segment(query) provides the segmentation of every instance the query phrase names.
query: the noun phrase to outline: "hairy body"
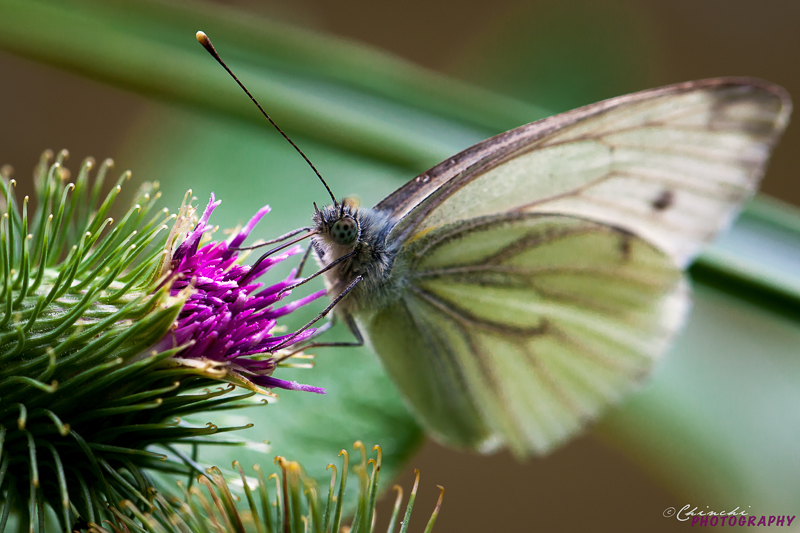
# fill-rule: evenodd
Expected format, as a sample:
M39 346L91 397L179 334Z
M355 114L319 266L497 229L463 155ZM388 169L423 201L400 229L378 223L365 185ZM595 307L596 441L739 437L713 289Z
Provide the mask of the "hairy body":
M373 209L355 207L346 203L327 206L315 212L313 219L317 234L312 239L312 245L320 266L326 266L347 255L352 254L323 274L329 294L341 294L360 275L360 280L343 300L339 302L335 309L337 313L350 316L360 310L383 306L400 297L400 288L396 282L403 279L406 269L397 259L398 246L387 243L387 237L392 226L386 215ZM340 231L337 223L341 225L343 220L347 230L353 229L353 233ZM353 238L352 242L348 243L349 238ZM349 325L353 323L346 319Z

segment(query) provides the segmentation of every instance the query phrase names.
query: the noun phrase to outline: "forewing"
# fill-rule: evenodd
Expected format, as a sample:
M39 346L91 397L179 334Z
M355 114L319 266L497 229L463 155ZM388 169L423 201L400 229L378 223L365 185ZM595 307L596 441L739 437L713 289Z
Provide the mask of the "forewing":
M547 452L636 385L647 374L681 324L689 302L682 273L661 250L624 230L574 217L515 213L474 219L434 229L410 244L401 255L399 268L407 271L405 291L396 303L362 318L362 324L388 371L429 431L452 445L477 449L505 443L518 455Z
M744 200L752 195L763 173L771 150L788 122L791 106L788 95L779 87L758 80L744 79L714 79L674 85L615 98L523 126L479 143L417 177L375 207L397 221L389 240L402 243L432 228L467 219L512 211L572 214L625 229L648 240L667 253L675 264L683 268L716 233L728 224Z

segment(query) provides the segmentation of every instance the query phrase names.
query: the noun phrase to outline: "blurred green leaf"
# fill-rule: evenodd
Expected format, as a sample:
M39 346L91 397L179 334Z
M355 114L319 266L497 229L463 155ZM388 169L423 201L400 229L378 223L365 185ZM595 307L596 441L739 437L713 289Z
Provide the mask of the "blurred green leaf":
M519 116L531 121L547 114L534 106L490 95L479 89L445 80L437 75L367 48L297 30L210 3L201 2L62 0L57 1L7 0L0 4L0 48L146 94L260 122L262 118L217 64L194 42L194 33L201 28L220 45L220 52L257 97L267 95L268 108L285 128L340 147L413 166L428 167L451 154L451 141L463 146L517 124ZM430 134L419 137L420 129Z
M800 318L800 214L796 208L762 195L751 202L735 224L734 230L724 235L701 256L692 268L691 272L695 279L755 302L795 319Z
M392 384L372 354L365 349L319 349L315 370L278 370L279 377L326 387L327 395L282 392L277 403L236 411L215 413L211 416L194 417L197 422L256 424L253 428L237 432L235 436L257 442L269 441L268 453L258 448L230 448L219 446L202 447L200 457L204 463L229 467L232 459L238 460L249 469L252 464L260 464L266 473L278 471L272 460L277 455L299 459L309 475L317 479L323 488L328 484L331 473L325 466L332 461L341 469L341 460L334 460L339 450L347 449L353 463L360 461L360 453L353 449L354 440L362 440L369 451L377 443L383 450L382 476L386 480L380 489L385 492L392 486L388 482L399 475L419 449L424 439L423 433L406 410ZM358 490L355 481L347 494L346 506L353 511Z

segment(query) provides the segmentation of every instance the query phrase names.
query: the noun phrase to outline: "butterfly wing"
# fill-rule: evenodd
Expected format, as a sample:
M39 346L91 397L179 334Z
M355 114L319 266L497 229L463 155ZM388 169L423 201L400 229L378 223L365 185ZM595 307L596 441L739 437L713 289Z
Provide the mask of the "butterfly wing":
M516 211L570 213L630 230L667 252L678 266L685 267L705 243L730 222L743 201L752 195L765 169L770 151L787 124L792 105L787 94L779 87L758 80L725 78L690 82L614 98L523 126L479 143L416 178L375 206L398 221L389 239L403 242L433 227L478 216Z
M372 314L362 324L390 374L411 402L427 427L439 438L454 445L476 449L489 449L499 438L520 455L545 452L577 430L583 422L620 397L646 374L682 321L688 300L682 275L665 254L643 240L619 229L570 216L517 213L484 217L435 229L409 246L403 259L409 261L406 290L397 302Z
M375 207L395 223L388 240L400 247L392 272L390 293L397 295L361 309L355 317L387 369L429 431L451 445L486 450L503 442L521 455L547 452L641 380L678 330L689 302L681 270L730 219L757 187L771 149L788 122L791 101L782 89L756 80L718 79L676 85L612 99L518 128L467 149L413 180Z

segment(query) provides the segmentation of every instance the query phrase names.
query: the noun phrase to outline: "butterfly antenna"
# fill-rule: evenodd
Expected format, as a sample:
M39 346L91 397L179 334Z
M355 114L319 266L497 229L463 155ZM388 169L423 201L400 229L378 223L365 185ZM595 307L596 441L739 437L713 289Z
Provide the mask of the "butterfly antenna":
M331 190L319 172L310 160L303 152L273 120L244 85L237 77L220 57L207 35L202 31L197 31L196 36L198 41L216 60L228 73L236 82L258 108L263 115L272 125L291 145L302 157L314 172L326 189L334 204L338 204Z

